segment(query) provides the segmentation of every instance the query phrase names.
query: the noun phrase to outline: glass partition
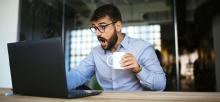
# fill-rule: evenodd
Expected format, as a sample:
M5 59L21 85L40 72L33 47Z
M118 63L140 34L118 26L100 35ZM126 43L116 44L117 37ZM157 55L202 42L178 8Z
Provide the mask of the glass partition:
M62 6L63 2L59 0L20 0L20 5L19 24L19 37L20 41L29 40L34 40L45 39L53 37L61 36L62 34Z

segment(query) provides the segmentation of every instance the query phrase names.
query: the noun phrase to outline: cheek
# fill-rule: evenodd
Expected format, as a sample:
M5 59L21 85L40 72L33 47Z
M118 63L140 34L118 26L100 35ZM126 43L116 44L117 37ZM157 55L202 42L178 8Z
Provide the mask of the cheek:
M113 36L114 32L110 31L103 33L102 36L103 37L108 40Z

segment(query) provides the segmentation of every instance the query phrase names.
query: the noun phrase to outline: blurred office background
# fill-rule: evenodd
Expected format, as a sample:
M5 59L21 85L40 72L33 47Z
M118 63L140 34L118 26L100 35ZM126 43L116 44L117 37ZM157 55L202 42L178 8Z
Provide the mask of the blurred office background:
M162 65L167 77L167 84L166 91L220 91L220 79L217 78L220 76L220 69L219 46L217 45L220 31L220 10L218 0L17 0L18 8L17 41L34 40L46 39L54 37L62 37L65 44L64 48L68 56L66 59L70 68L75 68L83 58L85 58L90 52L91 48L99 44L97 40L96 35L89 30L90 23L89 20L94 10L101 5L111 3L115 4L120 10L122 14L123 24L122 32L126 33L129 36L142 39L148 41L153 45ZM100 88L94 76L86 85L94 89L100 89Z

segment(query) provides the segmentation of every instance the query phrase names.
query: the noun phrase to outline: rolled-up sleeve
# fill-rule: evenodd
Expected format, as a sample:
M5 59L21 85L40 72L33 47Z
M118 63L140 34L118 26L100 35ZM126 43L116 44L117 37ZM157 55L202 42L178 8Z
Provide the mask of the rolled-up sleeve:
M142 69L139 73L136 74L138 79L139 79L142 86L148 89L155 91L163 91L165 89L166 83L166 79L165 74L162 68L155 52L155 51L152 46L147 46L149 47L144 48L141 54L139 59L138 59L139 64Z

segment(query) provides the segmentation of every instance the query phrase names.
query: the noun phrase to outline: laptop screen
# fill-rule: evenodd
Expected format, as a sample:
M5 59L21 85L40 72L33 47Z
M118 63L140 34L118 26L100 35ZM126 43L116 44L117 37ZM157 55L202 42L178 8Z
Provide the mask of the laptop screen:
M53 39L48 39L36 41L29 41L23 42L9 43L8 46L9 57L11 73L13 90L14 93L30 95L45 96L63 96L67 95L67 86L65 70L64 52L63 51L61 42L61 38L51 38Z

